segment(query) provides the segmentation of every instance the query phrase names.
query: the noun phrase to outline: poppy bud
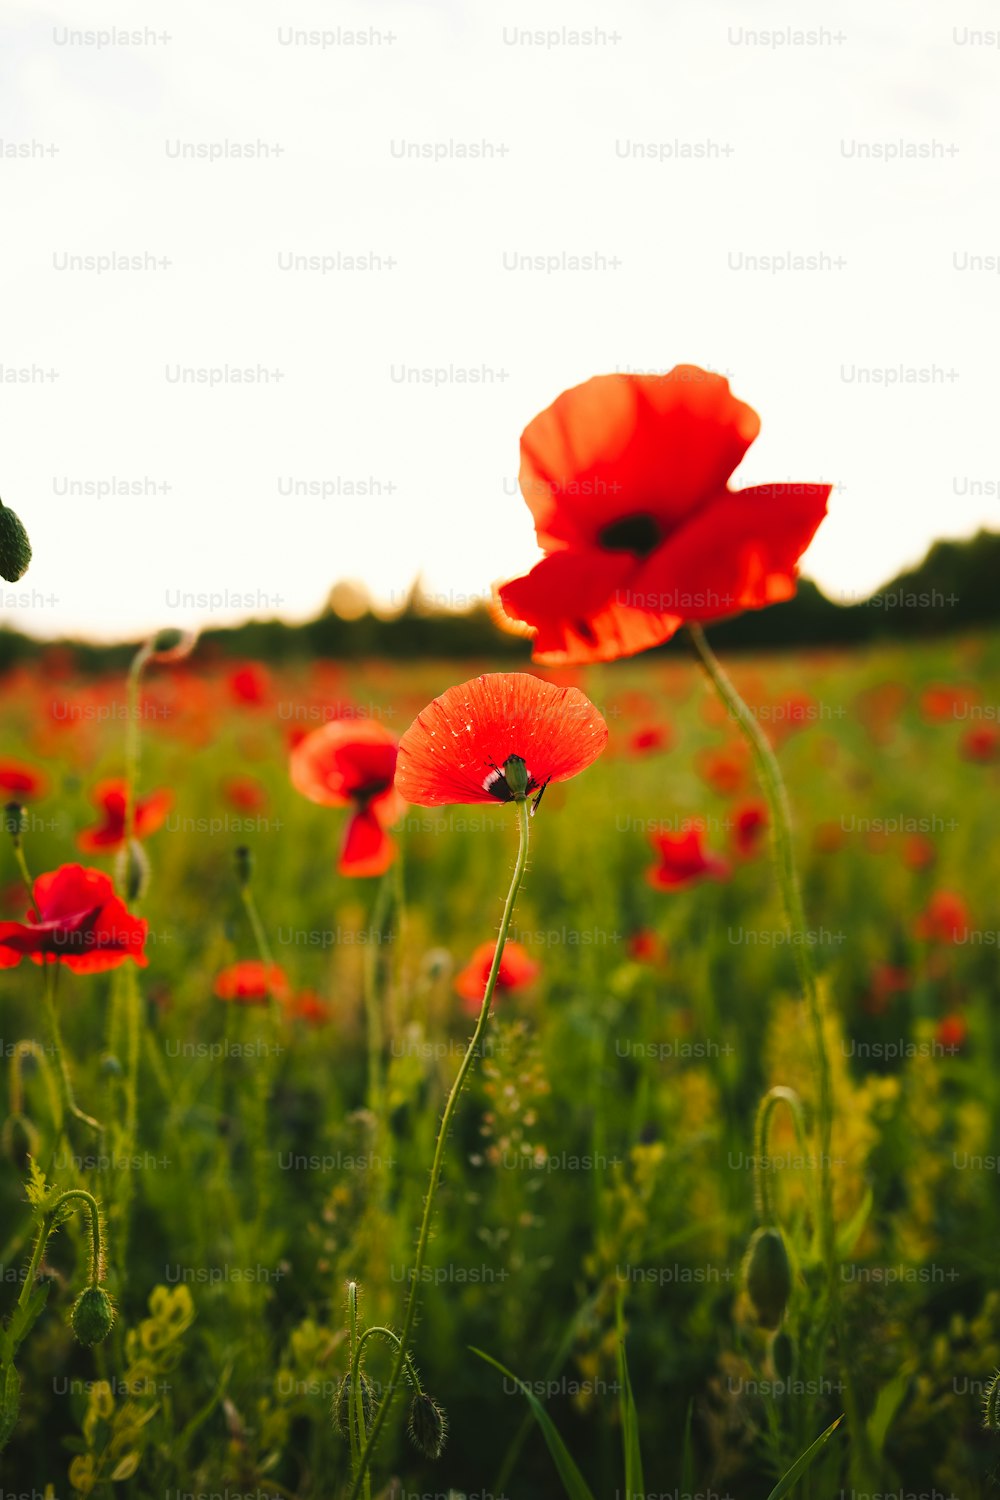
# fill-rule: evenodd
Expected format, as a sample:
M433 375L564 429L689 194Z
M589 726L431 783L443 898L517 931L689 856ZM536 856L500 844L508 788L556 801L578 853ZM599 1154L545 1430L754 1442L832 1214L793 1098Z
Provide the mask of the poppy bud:
M161 662L172 662L183 659L193 650L197 640L196 633L173 628L166 628L159 631L154 635L150 644L150 653L153 660Z
M758 1228L751 1239L744 1262L744 1273L746 1288L760 1325L768 1329L778 1329L791 1291L791 1273L787 1252L781 1231L775 1226Z
M33 1123L21 1113L11 1115L6 1119L0 1132L0 1144L4 1154L19 1172L25 1172L29 1157L37 1156L40 1138L37 1130Z
M123 1075L123 1068L120 1060L114 1053L104 1053L99 1064L101 1073L107 1077L119 1077Z
M234 859L236 878L241 889L247 888L251 880L253 871L253 856L249 846L241 845L234 850Z
M116 857L115 875L116 883L124 892L127 902L133 903L141 899L147 891L150 874L150 866L148 856L138 840L132 839L120 849Z
M80 1293L73 1306L71 1314L71 1325L76 1338L84 1345L93 1346L103 1341L111 1331L115 1321L115 1311L110 1296L101 1286L90 1286Z
M3 808L4 830L11 835L17 845L27 828L28 816L26 807L15 801L9 801Z
M770 1348L771 1364L778 1379L787 1383L793 1377L796 1360L795 1341L785 1329L779 1328L772 1337Z
M351 1379L350 1375L345 1375L333 1397L332 1413L335 1425L342 1436L346 1438L350 1438L350 1399ZM366 1432L370 1425L373 1413L373 1394L371 1385L366 1375L362 1371L359 1376L359 1382L363 1422Z
M9 582L16 582L24 575L30 563L32 551L26 531L18 516L0 502L0 577Z
M447 1433L447 1422L443 1411L432 1398L424 1393L416 1393L413 1398L410 1409L408 1428L409 1435L417 1450L428 1458L437 1459L443 1450Z

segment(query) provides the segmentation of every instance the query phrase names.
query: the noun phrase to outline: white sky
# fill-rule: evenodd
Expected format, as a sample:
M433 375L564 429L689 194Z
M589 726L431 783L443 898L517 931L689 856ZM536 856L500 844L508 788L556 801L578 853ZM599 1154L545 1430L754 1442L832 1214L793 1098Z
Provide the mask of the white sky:
M921 555L932 539L1000 525L995 363L1000 274L955 268L965 254L999 257L1000 47L975 44L970 34L1000 27L989 0L926 7L862 0L830 5L488 4L230 0L94 4L14 0L0 67L1 495L26 521L36 557L24 581L3 591L0 621L44 636L69 631L105 636L272 614L304 619L320 609L334 580L359 576L384 601L400 597L419 568L431 593L461 602L538 559L527 508L514 492L520 429L564 388L598 372L690 362L729 372L734 392L761 412L763 427L737 482L834 479L842 484L805 567L830 593L863 594ZM168 369L228 366L283 370L280 383L188 387L167 380ZM283 272L278 256L371 253L397 264L377 271ZM483 142L508 148L490 161L397 160L400 143ZM485 386L397 383L401 367L486 367L507 377ZM503 269L510 255L618 257L618 268L546 274ZM279 144L270 159L213 161L172 158L177 142ZM734 269L740 257L786 253L843 258L843 267L773 274ZM169 267L104 273L56 269L56 257L150 253ZM844 379L855 369L903 366L943 371L938 383L887 388ZM373 478L383 487L375 498L281 496L286 479L344 485ZM513 30L603 28L600 45L510 45ZM369 46L281 45L280 30L377 32ZM98 499L57 493L68 483L120 480L170 490ZM859 160L857 143L927 143L936 160ZM150 31L146 46L70 43L64 33L86 27ZM741 33L823 28L819 45L749 46ZM732 152L709 160L675 159L674 143L711 142ZM664 161L623 156L632 141L666 147ZM180 605L179 596L229 594L251 603ZM9 371L37 367L60 375L10 384ZM12 146L34 142L43 155L11 159Z

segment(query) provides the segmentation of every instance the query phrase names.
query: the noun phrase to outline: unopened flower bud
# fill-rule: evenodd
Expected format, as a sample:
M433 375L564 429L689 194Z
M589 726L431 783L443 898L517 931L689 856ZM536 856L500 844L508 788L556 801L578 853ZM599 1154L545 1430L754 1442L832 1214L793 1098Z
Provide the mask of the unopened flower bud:
M19 1172L23 1173L27 1167L29 1157L37 1156L40 1140L38 1131L32 1122L21 1113L11 1115L6 1119L0 1132L0 1143L3 1153Z
M71 1325L76 1338L87 1347L100 1343L108 1336L115 1322L115 1311L110 1296L101 1286L88 1286L77 1298L71 1311Z
M196 633L173 628L159 630L153 637L151 643L151 659L160 662L172 662L182 659L191 653L197 641Z
M17 582L27 570L32 556L32 549L25 529L17 515L0 502L0 577L9 582Z
M26 807L14 800L5 804L3 811L4 831L11 835L16 845L27 829L28 821L28 815Z
M116 883L124 893L127 902L132 903L141 899L147 891L150 874L150 865L148 857L141 843L134 838L120 848L116 857L115 874Z
M424 1393L417 1393L412 1399L409 1416L408 1429L409 1435L417 1450L428 1458L437 1459L443 1450L447 1433L447 1421L443 1411L432 1398Z
M746 1288L759 1323L766 1329L777 1329L781 1322L791 1289L791 1270L781 1230L773 1226L758 1228L751 1239L744 1262L744 1273Z
M115 1078L123 1075L123 1069L121 1061L115 1054L109 1052L102 1055L99 1066L102 1074L107 1077L111 1077Z
M241 888L246 888L250 883L253 872L253 856L249 846L241 845L234 850L234 863L237 882Z
M334 1395L332 1406L332 1413L335 1424L341 1435L346 1438L350 1438L350 1401L351 1379L350 1375L345 1375ZM359 1376L359 1389L363 1422L366 1432L370 1425L374 1407L372 1387L366 1375L362 1371Z

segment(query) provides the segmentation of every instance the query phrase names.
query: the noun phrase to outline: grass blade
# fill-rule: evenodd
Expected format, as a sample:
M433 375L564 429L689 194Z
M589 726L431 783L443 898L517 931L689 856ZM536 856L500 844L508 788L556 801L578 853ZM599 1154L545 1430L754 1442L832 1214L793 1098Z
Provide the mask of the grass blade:
M499 1371L508 1379L515 1383L527 1400L542 1432L561 1479L569 1500L594 1500L593 1495L544 1408L527 1386L507 1368L480 1349L470 1346L472 1352Z
M789 1493L796 1481L804 1475L818 1456L842 1421L843 1413L803 1452L770 1493L766 1500L782 1500Z

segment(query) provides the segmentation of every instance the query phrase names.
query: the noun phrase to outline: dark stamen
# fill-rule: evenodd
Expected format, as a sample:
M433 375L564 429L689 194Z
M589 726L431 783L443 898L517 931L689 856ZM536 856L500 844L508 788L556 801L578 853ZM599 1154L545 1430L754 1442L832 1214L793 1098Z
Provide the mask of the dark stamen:
M642 512L616 520L603 527L598 534L599 545L608 550L629 552L644 559L653 552L662 540L663 532L660 524L654 516Z

